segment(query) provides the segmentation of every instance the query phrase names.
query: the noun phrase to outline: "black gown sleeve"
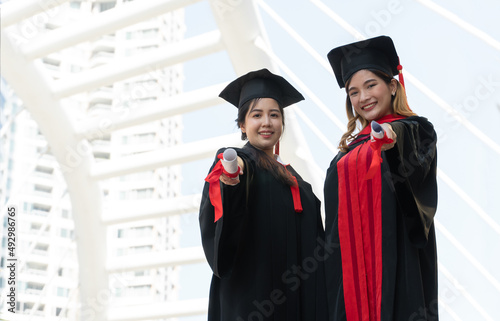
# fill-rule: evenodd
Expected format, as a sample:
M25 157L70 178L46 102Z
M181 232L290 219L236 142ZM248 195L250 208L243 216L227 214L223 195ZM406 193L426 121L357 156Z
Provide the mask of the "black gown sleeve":
M385 152L390 168L390 172L399 208L403 216L410 241L416 246L420 248L424 247L427 243L429 233L437 207L437 187L436 176L437 160L436 147L437 137L432 124L426 118L415 116L400 120L391 123L392 128L397 135L395 147Z
M247 203L248 191L248 186L247 173L250 169L245 157L242 157L245 163L245 167L244 174L239 177L240 183L234 186L226 185L220 182L223 208L223 216L216 222L214 222L214 209L209 197L209 183L205 182L202 194L199 216L202 244L206 258L214 274L219 277L223 277L230 274L240 242L241 232L248 209ZM218 161L217 157L209 171L210 173ZM221 153L226 149L220 149L217 154ZM237 156L242 156L239 152Z

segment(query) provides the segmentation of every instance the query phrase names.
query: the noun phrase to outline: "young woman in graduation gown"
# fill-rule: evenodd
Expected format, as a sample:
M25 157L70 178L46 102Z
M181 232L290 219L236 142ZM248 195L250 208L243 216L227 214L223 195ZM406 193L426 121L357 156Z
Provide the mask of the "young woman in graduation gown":
M281 135L284 124L283 108L305 98L283 78L264 69L248 73L232 82L221 92L220 96L238 108L237 122L242 132L242 138L250 141L242 148L236 148L240 170L238 178L225 172L219 160L225 148L219 150L203 190L199 219L203 246L207 260L213 272L209 298L208 321L274 320L279 321L304 321L327 320L326 295L324 263L326 256L324 250L324 232L320 215L320 203L310 187L290 165L283 164L273 150Z
M341 139L339 146L340 151L332 161L327 173L324 189L326 215L325 230L328 245L336 250L327 260L327 285L330 310L330 320L366 321L413 321L438 320L436 240L433 219L437 204L436 161L436 134L431 123L426 118L418 116L410 110L406 98L399 60L391 38L382 36L332 49L328 56L340 87L347 91L346 107L349 120L348 129ZM383 130L383 135L377 135L377 125L372 132L371 121L379 123ZM362 129L359 133L354 133L358 124ZM400 73L399 81L392 77Z

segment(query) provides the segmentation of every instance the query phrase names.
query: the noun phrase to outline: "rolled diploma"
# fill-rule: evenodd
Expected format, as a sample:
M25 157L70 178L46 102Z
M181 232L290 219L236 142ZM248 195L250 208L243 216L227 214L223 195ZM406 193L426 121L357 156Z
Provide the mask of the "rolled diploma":
M224 151L223 155L223 159L221 159L221 162L224 168L228 173L233 174L237 172L238 171L238 167L237 154L235 150L231 148L229 148Z
M378 139L382 139L384 136L384 131L381 125L375 121L372 121L371 124L371 133L372 137Z

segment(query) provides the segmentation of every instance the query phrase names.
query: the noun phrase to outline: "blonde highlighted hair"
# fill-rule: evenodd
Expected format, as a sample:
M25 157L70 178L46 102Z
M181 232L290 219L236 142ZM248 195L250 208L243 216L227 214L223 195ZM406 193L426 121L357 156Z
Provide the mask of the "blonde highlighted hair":
M400 82L385 73L378 70L369 70L384 81L388 86L393 79L397 81L397 89L395 95L391 97L392 110L394 114L408 117L411 116L416 116L416 114L409 108L404 87L402 86ZM367 126L369 122L356 113L352 106L349 95L346 96L346 111L348 118L347 130L342 136L338 147L340 151L347 153L349 150L348 144L356 138L357 134L353 134L356 129L358 122L361 126L361 129ZM349 87L350 78L346 83L346 93Z

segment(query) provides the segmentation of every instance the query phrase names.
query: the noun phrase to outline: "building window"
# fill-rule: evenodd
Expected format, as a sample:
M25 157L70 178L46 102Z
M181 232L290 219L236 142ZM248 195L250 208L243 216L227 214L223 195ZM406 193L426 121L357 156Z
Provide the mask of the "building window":
M141 227L135 227L134 230L135 230L134 234L137 238L138 237L150 236L152 232L153 227L151 226L143 226Z
M32 309L34 305L34 303L30 302L25 302L24 305L24 310L22 311L27 311L28 309L28 311Z
M42 252L47 252L49 247L49 245L47 244L37 243L35 247L35 250L44 251Z
M28 282L26 286L26 292L30 294L38 294L43 290L44 286L44 284L32 282Z
M95 152L93 153L94 157L94 158L99 159L109 159L110 157L110 153L102 152Z
M46 275L48 266L49 265L41 263L33 262L27 262L26 265L28 271L29 269L30 273L40 275Z
M69 289L65 288L58 287L57 290L56 295L62 297L69 297Z
M153 194L154 189L152 188L146 188L144 189L138 189L137 192L137 199L144 199L151 198Z
M33 222L35 223L31 223L30 228L31 231L38 231L40 230L42 225L40 224L42 223Z
M151 290L151 285L141 285L139 286L132 286L127 289L127 294L131 296L142 296L149 295Z
M38 192L47 193L51 193L52 191L52 187L50 186L48 186L36 184L34 186L34 191Z
M146 274L144 270L140 271L136 271L134 272L134 276L138 277L143 276L147 275Z
M120 191L119 195L119 199L121 200L128 199L128 193L125 191Z
M116 3L115 1L110 1L112 2L107 2L97 3L93 5L97 6L99 11L101 12L109 10L115 7Z
M152 248L152 246L150 245L145 245L147 246L142 246L130 247L130 251L128 251L132 254L136 254L147 253L151 252Z
M71 70L71 72L76 73L81 71L82 69L82 67L78 65L74 65L72 64L70 68Z
M148 29L142 30L142 37L140 38L153 38L157 36L158 34L158 29L156 28L150 28L152 29Z
M32 209L36 211L46 212L50 212L51 208L51 206L42 204L39 204L35 203L34 205L33 203Z
M35 170L36 172L45 174L49 174L49 175L53 174L54 169L50 167L47 167L38 165Z

